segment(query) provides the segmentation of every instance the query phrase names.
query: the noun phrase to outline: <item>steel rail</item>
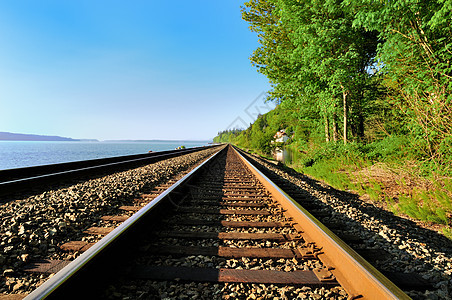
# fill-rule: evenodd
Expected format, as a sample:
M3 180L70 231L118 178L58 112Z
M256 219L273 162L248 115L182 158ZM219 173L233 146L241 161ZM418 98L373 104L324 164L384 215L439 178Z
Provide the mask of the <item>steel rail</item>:
M0 182L12 181L16 180L59 172L107 164L111 163L143 158L151 158L156 155L189 153L195 151L205 149L208 147L194 147L186 149L158 151L149 153L127 155L110 157L85 160L76 161L34 166L28 167L0 170Z
M356 298L363 299L411 299L405 293L351 248L343 241L299 204L295 201L280 188L269 179L241 154L240 151L233 147L242 160L249 169L280 204L286 210L288 215L293 218L298 227L304 232L302 234L308 242L315 242L320 248L321 246L324 253L319 255L319 259L326 265L335 268L331 271L337 280L350 296L350 300Z
M160 205L164 202L170 200L170 196L173 191L187 182L209 162L226 148L222 148L191 171L186 175L133 215L94 245L44 283L31 293L24 298L25 300L37 299L54 298L55 293L65 285L75 278L83 269L88 267L95 260L106 253L108 249L114 247L117 241L131 231L134 226L141 221L151 213ZM64 295L66 299L72 298L76 295Z
M24 171L35 168L38 170L45 169L44 174L37 174L43 171L32 171L27 178L21 169L16 169L6 170L2 172L13 171L19 171L20 177L13 180L0 182L0 196L14 192L23 189L29 189L46 183L74 178L81 175L94 175L109 170L118 170L122 168L132 167L136 165L141 165L150 162L154 162L207 149L215 146L207 147L196 147L183 150L176 150L156 152L149 156L142 157L142 155L123 156L104 159L83 161L51 165L23 168ZM89 165L82 167L77 167L81 165ZM138 159L133 157L139 156Z

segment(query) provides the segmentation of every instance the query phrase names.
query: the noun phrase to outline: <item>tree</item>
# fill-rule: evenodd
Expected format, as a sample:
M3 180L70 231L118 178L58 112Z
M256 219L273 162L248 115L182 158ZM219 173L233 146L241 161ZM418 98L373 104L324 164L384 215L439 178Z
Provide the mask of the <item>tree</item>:
M250 24L250 30L257 33L261 46L254 51L250 58L253 65L263 74L269 79L272 89L269 93L271 100L286 99L294 96L293 87L289 84L283 84L290 82L293 72L293 66L288 59L288 53L292 52L293 46L289 38L286 29L280 21L279 10L276 0L250 0L241 8L242 14L242 18Z
M284 0L272 1L272 8L271 13L273 22L268 22L263 26L255 26L256 31L264 28L273 27L272 33L279 30L279 36L284 43L280 46L271 48L271 57L278 60L279 64L274 60L265 62L270 63L271 75L273 79L273 83L277 83L277 90L285 93L282 97L282 101L293 101L303 108L308 107L315 107L318 116L322 116L324 120L325 134L325 140L329 142L329 118L333 119L333 128L336 123L337 108L342 106L343 120L343 139L345 143L348 138L347 129L351 123L356 128L352 132L361 137L364 135L365 103L364 93L357 93L353 90L362 90L371 86L366 84L370 76L366 71L366 67L372 64L378 42L375 34L353 28L353 14L343 9L341 2L337 0L321 1L314 0L308 1ZM284 72L277 72L281 64L285 66ZM266 40L268 35L262 34L261 39ZM336 136L335 127L332 136ZM351 106L354 114L350 115ZM258 1L259 5L266 1ZM349 122L350 117L353 121Z
M405 113L403 123L407 125L421 149L425 149L425 156L442 164L451 159L452 133L452 40L451 20L452 0L414 1L396 0L392 1L348 0L344 2L357 11L354 23L355 28L361 28L378 31L380 40L384 41L378 51L378 58L382 65L381 72L384 76L386 86L391 92L388 99L401 111Z

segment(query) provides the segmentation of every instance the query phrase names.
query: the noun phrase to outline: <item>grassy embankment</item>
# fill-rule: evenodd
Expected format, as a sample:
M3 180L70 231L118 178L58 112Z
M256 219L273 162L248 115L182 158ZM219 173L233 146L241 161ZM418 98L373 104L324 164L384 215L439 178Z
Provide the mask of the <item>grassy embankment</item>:
M362 195L361 199L379 204L398 215L405 215L432 225L437 224L438 230L452 240L452 205L451 201L452 191L452 178L437 170L435 171L431 164L417 160L407 146L409 142L403 137L396 138L387 138L380 141L364 145L352 143L345 146L341 144L329 145L301 152L295 143L288 146L294 154L293 160L287 163L289 167L323 181L340 190L350 190Z
M365 144L357 143L349 143L345 146L342 142L330 143L302 142L295 138L285 146L292 154L291 160L285 162L287 166L297 171L323 181L337 189L351 191L360 195L362 200L372 202L389 210L398 215L404 215L426 223L433 227L452 240L452 180L444 166L439 166L429 161L420 160L408 136L397 137L387 137L374 142ZM227 138L222 142L230 142L266 158L271 158L272 143L256 142L253 138L249 130L227 134ZM256 147L265 143L267 147ZM264 133L261 138L269 135Z
M243 148L269 155L277 145L271 142L276 131L283 130L292 138L290 144L284 146L296 153L290 166L315 178L323 180L339 189L352 190L398 214L403 214L431 224L438 224L444 234L451 237L452 207L450 199L452 194L452 66L452 29L447 15L450 10L450 2L429 0L428 10L423 2L409 1L337 1L324 5L319 2L250 0L242 8L242 18L249 23L251 31L257 34L260 45L249 58L257 71L267 77L271 85L267 99L280 104L273 111L261 116L247 129L221 131L216 141L231 142Z

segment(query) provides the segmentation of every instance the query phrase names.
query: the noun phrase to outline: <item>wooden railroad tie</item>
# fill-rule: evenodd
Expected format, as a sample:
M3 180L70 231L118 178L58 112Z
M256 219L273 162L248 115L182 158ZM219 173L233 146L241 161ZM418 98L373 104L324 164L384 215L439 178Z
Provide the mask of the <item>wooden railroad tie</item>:
M252 248L248 247L244 248L221 247L211 247L189 246L184 247L178 246L154 245L150 245L142 250L147 251L151 254L166 255L188 256L193 255L198 255L215 256L231 258L240 258L244 257L255 258L273 258L277 259L284 258L317 259L316 255L306 248L293 249L275 248Z
M135 278L153 280L176 280L201 282L230 283L249 283L272 284L284 285L307 286L317 287L324 286L337 286L338 284L334 278L329 280L318 278L315 271L307 271L301 270L290 272L267 270L224 269L202 268L176 267L168 266L135 266L131 271L129 275Z
M139 265L132 268L129 275L138 279L161 280L176 280L206 282L235 282L250 283L283 284L307 286L328 285L328 286L337 285L336 280L329 280L321 279L319 273L326 271L318 268L311 271L301 271L299 270L290 272L263 270L220 269L180 267L162 266L147 266ZM383 272L384 275L400 287L407 290L424 290L431 289L433 285L416 273L387 272ZM49 274L56 273L72 262L68 260L62 260L42 259L31 262L23 268L24 272Z
M209 239L232 240L266 240L285 241L289 241L300 240L301 236L297 234L290 234L268 233L254 233L232 232L210 232L188 231L164 231L153 234L159 237L170 238L198 239Z
M268 197L268 196L262 193L263 194L255 193L249 193L243 192L245 193L233 192L226 192L228 193L224 193L224 197L231 198L236 197L240 197L257 198Z
M140 195L140 198L148 200L150 200L155 198L160 195L156 193L152 193L150 194L144 194Z
M142 208L144 207L142 206L123 206L119 207L120 210L129 211L134 211L134 212L138 211Z
M208 214L230 215L270 215L270 212L266 210L245 210L247 209L239 210L220 209L210 208L204 209L189 207L180 207L175 210L179 213L187 213Z
M60 246L60 249L64 250L62 251L79 252L83 252L87 250L96 243L91 243L83 241L70 241Z
M225 206L228 207L250 207L263 208L267 207L267 204L261 202L257 203L256 203L254 199L253 202L232 202L224 201L226 202L210 201L192 201L191 203L194 205L201 205L217 207Z
M25 272L36 273L48 273L46 274L56 273L69 264L72 261L66 260L56 260L46 259L42 259L40 260L34 261L24 267L23 269Z
M129 217L129 216L120 215L114 216L110 216L106 215L108 216L102 216L101 219L105 221L112 222L122 222L126 221Z
M92 227L82 232L84 233L94 235L101 235L103 236L108 234L115 228L109 227Z
M266 196L264 197L251 197L253 198L247 197L243 197L242 195L238 197L222 197L221 200L226 201L243 201L254 202L258 201L271 202L271 198ZM218 201L218 198L216 198L214 199Z
M177 221L178 225L199 226L221 226L229 228L271 228L290 227L293 225L289 222L277 222L269 221L271 222L241 221L229 221L211 220L207 220L191 218L185 218Z

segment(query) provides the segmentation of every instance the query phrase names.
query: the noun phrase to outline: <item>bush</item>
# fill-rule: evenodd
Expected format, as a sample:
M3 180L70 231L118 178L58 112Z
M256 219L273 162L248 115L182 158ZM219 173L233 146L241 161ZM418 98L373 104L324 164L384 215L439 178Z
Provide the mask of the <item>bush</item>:
M366 158L372 161L380 161L397 160L401 158L406 158L413 155L410 151L410 139L406 136L389 136L385 138L366 145L363 145L362 150Z

